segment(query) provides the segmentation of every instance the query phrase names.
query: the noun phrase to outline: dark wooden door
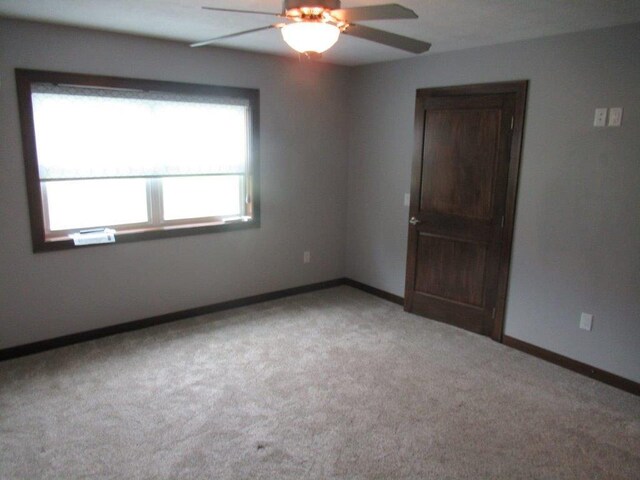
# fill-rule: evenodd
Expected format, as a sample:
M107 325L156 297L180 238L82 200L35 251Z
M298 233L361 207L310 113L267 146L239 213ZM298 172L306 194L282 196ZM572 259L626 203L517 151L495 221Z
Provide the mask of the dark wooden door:
M526 88L526 81L495 84L418 90L416 102L415 141L410 213L405 301L406 310L448 323L501 340L510 254Z

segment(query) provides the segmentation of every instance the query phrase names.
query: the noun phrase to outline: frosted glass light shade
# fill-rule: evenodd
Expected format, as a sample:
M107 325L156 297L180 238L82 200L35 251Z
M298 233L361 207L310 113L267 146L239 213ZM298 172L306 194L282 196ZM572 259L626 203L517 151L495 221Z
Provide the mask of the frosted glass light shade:
M340 32L339 28L331 24L320 22L296 22L284 26L281 30L284 41L292 48L301 53L311 52L322 53L329 49L337 42Z

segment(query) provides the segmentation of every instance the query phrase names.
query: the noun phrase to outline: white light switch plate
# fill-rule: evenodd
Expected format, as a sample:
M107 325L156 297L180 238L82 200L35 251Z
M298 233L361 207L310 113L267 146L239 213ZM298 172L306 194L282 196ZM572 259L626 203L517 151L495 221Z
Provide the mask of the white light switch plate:
M410 205L410 195L409 193L405 193L404 198L404 205L405 207L409 207Z
M623 107L614 107L609 109L609 114L608 127L617 127L621 126L622 117L623 111Z
M607 116L608 110L607 108L596 108L595 111L594 122L594 126L597 127L605 127L606 125Z
M590 331L592 330L593 316L592 314L584 313L582 313L580 319L579 328L585 330Z

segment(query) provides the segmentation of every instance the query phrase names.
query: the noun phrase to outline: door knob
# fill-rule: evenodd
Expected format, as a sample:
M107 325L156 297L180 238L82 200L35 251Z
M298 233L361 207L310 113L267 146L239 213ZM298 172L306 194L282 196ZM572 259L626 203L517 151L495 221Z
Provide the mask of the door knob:
M410 224L412 225L416 225L421 222L415 217L412 217L409 221Z

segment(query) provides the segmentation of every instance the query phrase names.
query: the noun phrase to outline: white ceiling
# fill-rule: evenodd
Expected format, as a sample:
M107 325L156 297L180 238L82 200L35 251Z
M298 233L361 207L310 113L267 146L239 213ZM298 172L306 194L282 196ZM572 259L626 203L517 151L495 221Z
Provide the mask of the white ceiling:
M343 8L376 4L399 3L414 10L421 18L414 20L389 20L362 23L372 27L386 30L432 43L431 52L440 52L501 43L629 23L640 22L640 0L342 0ZM0 0L0 16L11 17L177 40L189 43L276 23L278 19L267 16L205 11L201 6L280 12L282 7L281 0ZM410 54L363 40L343 35L337 44L324 57L324 61L346 65L358 65L412 57ZM218 42L216 46L282 55L294 56L294 52L285 45L278 31L270 30Z

